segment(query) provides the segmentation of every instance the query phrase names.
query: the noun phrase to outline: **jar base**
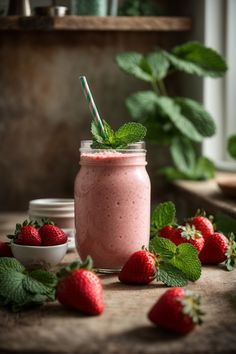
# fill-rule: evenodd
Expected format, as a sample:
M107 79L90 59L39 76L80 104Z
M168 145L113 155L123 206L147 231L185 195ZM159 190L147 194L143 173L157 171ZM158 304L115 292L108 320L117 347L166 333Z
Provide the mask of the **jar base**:
M118 268L95 268L94 270L99 273L102 274L118 274L121 270L121 268L117 269Z

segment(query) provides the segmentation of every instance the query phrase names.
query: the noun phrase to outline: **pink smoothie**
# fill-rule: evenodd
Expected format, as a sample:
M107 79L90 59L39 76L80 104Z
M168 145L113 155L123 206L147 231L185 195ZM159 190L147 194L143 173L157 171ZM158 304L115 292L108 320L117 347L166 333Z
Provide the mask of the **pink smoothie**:
M148 247L149 239L150 217L150 181L145 167L146 163L145 156L145 152L134 152L130 153L110 152L105 152L81 153L80 161L81 167L75 181L75 210L76 232L76 244L78 252L83 260L88 254L93 258L94 266L98 268L111 269L119 269L133 252L140 249L144 246Z

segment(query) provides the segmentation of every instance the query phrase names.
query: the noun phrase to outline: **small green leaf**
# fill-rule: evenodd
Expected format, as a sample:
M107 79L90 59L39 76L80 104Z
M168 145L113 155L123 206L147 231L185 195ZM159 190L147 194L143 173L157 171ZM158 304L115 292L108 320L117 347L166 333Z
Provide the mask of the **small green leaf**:
M157 81L161 80L165 78L167 74L169 66L169 62L161 50L154 52L149 54L146 58L146 60L151 70L152 75L153 79L157 80Z
M102 136L101 135L100 129L98 127L95 121L92 121L91 126L91 132L94 139L99 143L103 143L103 141L104 141Z
M180 106L182 115L186 117L194 126L198 132L200 134L204 137L210 137L214 135L216 131L216 126L214 121L210 114L206 111L202 105L195 101L190 99L184 98L176 98L174 102Z
M195 74L201 76L220 77L224 75L227 70L227 66L222 56L212 49L204 46L198 42L189 42L182 45L175 47L172 51L172 53L165 52L165 55L172 65L174 67L178 70L180 70L190 74Z
M10 257L0 257L0 270L5 270L12 269L17 271L22 272L25 270L24 266L18 261L14 258Z
M180 108L175 102L175 100L169 97L156 97L156 101L159 108L162 112L162 114L165 114L173 124L183 135L187 137L191 140L197 142L201 142L203 138L202 136L188 119L181 114L181 112Z
M185 274L180 270L171 264L169 263L160 263L159 268L157 272L157 279L161 281L168 286L176 287L180 287L184 286L188 284L188 280Z
M198 255L197 251L194 246L188 243L183 243L176 247L177 248L175 256L170 260L170 263L174 266L182 271L186 276L189 280L194 281L198 280L200 278L201 274L201 263L198 257Z
M172 259L175 254L176 250L176 246L174 243L167 239L160 237L155 237L151 239L149 246L149 248L151 252L157 254L159 257L160 255L162 259Z
M137 142L143 140L146 134L146 128L142 125L138 123L132 122L125 124L119 128L115 134L115 139L117 142L118 147L120 143L125 145Z
M125 72L132 75L137 78L145 81L152 82L153 79L148 65L146 64L145 59L141 54L134 52L125 52L127 53L122 53L116 56L116 61L119 67Z
M232 158L236 159L236 135L231 135L233 136L230 136L228 140L227 149L229 154Z
M131 116L136 120L144 124L148 117L152 116L152 117L157 115L158 108L157 103L156 101L157 97L155 93L151 91L141 91L132 95L126 99L126 105L128 109Z
M198 158L195 169L194 174L196 177L195 179L201 180L205 180L216 177L215 176L215 167L213 162L209 159L203 156L202 156Z
M55 274L44 270L39 269L37 270L32 271L28 274L30 274L30 277L34 279L48 287L55 287L57 283L57 278Z
M175 221L176 215L176 211L175 206L172 202L168 202L160 203L154 210L152 214L151 221L151 226L157 231L161 230L164 227L168 225L172 225Z
M12 303L10 302L18 303L22 303L24 302L26 297L27 297L27 293L24 289L22 285L22 280L24 279L25 275L21 273L16 270L10 268L6 271L1 269L0 274L0 295L6 299L7 303Z
M179 171L183 173L191 176L193 173L196 163L196 155L195 150L190 140L186 139L182 137L183 138L175 138L173 141L171 147L170 145L170 150L173 161L176 167Z

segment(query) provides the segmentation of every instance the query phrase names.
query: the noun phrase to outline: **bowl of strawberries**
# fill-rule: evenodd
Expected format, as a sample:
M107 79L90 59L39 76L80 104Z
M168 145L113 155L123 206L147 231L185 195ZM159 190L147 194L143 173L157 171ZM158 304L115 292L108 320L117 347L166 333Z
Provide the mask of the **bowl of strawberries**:
M21 224L17 224L14 235L7 236L11 239L11 249L13 256L25 266L29 268L41 268L48 269L60 263L66 254L68 246L68 238L64 231L48 220L43 220L40 223L26 220Z

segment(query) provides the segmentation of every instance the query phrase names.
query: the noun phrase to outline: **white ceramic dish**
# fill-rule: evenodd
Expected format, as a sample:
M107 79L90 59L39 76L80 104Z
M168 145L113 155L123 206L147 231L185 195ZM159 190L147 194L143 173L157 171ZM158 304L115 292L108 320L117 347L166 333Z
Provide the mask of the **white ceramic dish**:
M11 249L14 256L17 260L21 262L24 266L32 268L37 268L41 267L45 269L49 269L54 266L60 263L64 257L67 251L68 243L60 244L62 245L48 246L34 246L20 245L15 243L11 243Z

